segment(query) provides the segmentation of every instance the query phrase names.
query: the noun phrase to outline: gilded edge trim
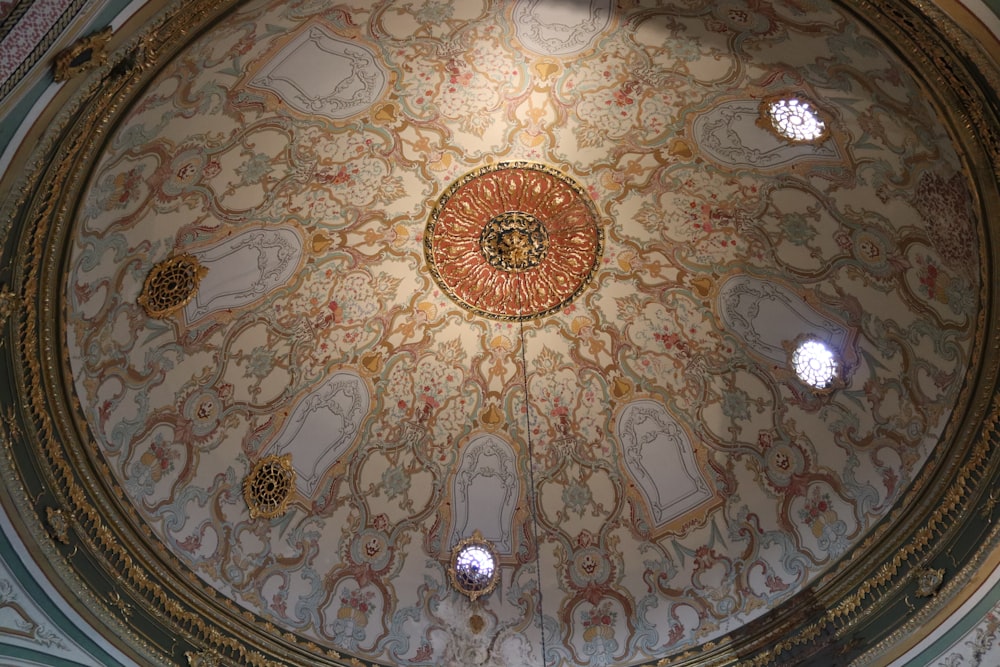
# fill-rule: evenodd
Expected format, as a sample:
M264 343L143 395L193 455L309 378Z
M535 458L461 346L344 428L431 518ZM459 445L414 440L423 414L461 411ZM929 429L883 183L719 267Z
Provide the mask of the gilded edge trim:
M939 589L932 602L923 606L910 616L903 625L883 638L853 662L852 667L864 667L882 659L892 660L908 651L917 641L909 642L905 640L917 630L925 627L929 622L935 625L934 618L943 611L947 614L954 613L965 599L955 600L968 585L983 584L977 579L985 579L999 565L1000 555L994 553L1000 546L1000 524L997 524L973 557L969 559L961 571L952 577Z
M17 263L27 277L18 293L26 295L26 313L20 323L19 364L27 369L27 377L18 377L19 388L28 394L31 421L35 427L28 436L34 447L42 450L55 478L51 494L64 501L76 518L76 528L86 547L102 558L110 571L120 573L128 591L159 609L184 636L238 659L241 664L262 665L279 664L247 646L249 638L207 623L178 601L160 584L163 572L148 572L103 521L103 517L87 495L103 488L91 471L85 471L87 492L61 450L59 422L66 429L66 414L46 401L44 383L51 383L58 364L52 354L53 330L39 331L39 325L58 308L58 286L44 284L55 263L46 241L52 227L66 224L68 196L60 186L79 177L80 155L94 152L94 147L128 95L127 88L117 98L101 100L104 106L90 112L93 118L103 118L94 136L72 135L56 160L55 175L43 180L42 168L31 179L40 185L23 220L40 223L21 243L26 252ZM895 591L911 582L909 564L928 561L938 540L946 535L953 520L969 513L978 488L996 472L995 442L1000 404L993 400L989 406L975 405L971 411L975 417L990 408L984 431L977 437L967 429L957 436L969 441L970 457L944 471L955 483L922 527L871 577L847 596L830 590L835 600L820 620L806 625L796 635L753 657L748 664L763 665L819 637L833 624L847 630ZM940 77L950 92L970 104L956 110L967 134L975 134L987 152L993 174L1000 172L1000 136L995 122L982 123L989 115L969 72L946 65L943 51L923 58L910 43L912 55ZM862 4L885 15L898 43L904 30L919 38L935 33L949 35L957 30L939 14L922 7L926 14L914 19L912 7L888 2ZM698 664L734 664L734 643L726 638L698 650ZM196 12L185 6L185 17L176 20L197 32L211 11L209 2L199 2ZM149 31L160 39L160 46L179 43L185 38L186 30ZM983 67L972 46L964 47L962 56L980 66L992 86L997 82L996 72ZM990 366L979 385L994 388L996 358L989 358ZM156 49L149 50L143 63L133 65L141 72L156 61ZM862 546L870 546L884 531L881 525ZM280 646L297 641L286 635L272 639ZM763 643L753 640L742 647L751 653ZM41 519L36 514L25 520L37 529ZM125 66L122 71L128 78L138 73ZM5 438L7 455L11 453L12 442ZM685 664L669 658L660 663ZM773 639L774 631L765 634L764 641ZM925 481L921 486L941 486ZM349 664L365 664L353 658ZM47 265L35 268L43 260ZM871 605L866 613L861 607Z
M72 45L58 54L53 61L53 77L56 82L62 82L82 73L101 66L106 62L107 58L106 48L112 36L112 29L110 26L86 36L78 40Z

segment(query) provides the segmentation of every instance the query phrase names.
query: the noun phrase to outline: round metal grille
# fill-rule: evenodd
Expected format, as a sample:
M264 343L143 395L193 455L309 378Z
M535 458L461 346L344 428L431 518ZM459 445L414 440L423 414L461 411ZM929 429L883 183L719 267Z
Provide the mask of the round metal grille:
M799 343L793 352L791 361L793 369L800 380L816 389L824 389L830 387L837 376L838 370L838 364L834 353L821 341L814 339L806 339Z
M192 255L186 254L170 258L154 266L150 271L144 283L143 290L138 299L138 303L144 308L148 315L154 318L163 318L187 305L196 294L200 280L207 273L207 269L199 264L198 260Z
M295 473L291 465L290 455L279 456L270 456L259 460L245 482L244 495L252 518L260 517L271 518L281 515L285 512L294 487Z

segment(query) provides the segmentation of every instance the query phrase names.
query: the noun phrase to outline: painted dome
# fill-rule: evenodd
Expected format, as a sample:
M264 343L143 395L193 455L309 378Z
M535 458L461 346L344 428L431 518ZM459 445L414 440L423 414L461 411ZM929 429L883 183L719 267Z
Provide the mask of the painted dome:
M984 346L994 328L984 205L996 196L973 162L988 154L948 110L953 92L929 93L928 67L901 56L911 42L890 29L881 35L846 7L823 1L695 3L359 2L240 3L212 21L197 12L170 16L158 39L132 52L157 64L141 87L117 89L120 111L94 138L75 204L40 252L40 284L51 284L63 327L46 334L58 351L49 382L69 406L55 428L97 476L79 484L106 499L130 555L182 593L170 621L190 629L194 644L225 664L568 665L737 664L806 659L849 614L840 595L870 596L855 567L920 559L909 536L887 537L907 507L927 504L971 452L985 405L973 399L996 370ZM453 548L474 535L488 542L497 586L471 600L454 586ZM792 614L802 639L780 644Z

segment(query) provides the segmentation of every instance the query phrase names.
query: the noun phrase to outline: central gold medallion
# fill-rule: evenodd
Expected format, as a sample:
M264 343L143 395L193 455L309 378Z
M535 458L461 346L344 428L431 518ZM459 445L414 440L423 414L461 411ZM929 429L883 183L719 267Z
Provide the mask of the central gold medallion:
M481 168L452 183L440 198L430 218L424 238L425 253L431 273L444 292L464 309L493 319L523 320L553 313L580 295L589 283L599 263L603 241L596 208L585 190L568 176L551 167L527 162L508 162Z
M481 251L489 264L495 268L512 272L528 270L539 266L546 255L548 244L548 235L544 225L533 215L518 211L509 211L493 217L484 228L480 240Z

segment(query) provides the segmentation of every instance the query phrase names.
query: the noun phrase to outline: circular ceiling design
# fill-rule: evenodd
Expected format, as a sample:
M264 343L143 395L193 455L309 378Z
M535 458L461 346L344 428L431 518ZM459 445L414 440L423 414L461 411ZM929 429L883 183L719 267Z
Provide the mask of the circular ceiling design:
M235 627L254 639L211 645L234 664L251 664L248 645L293 664L643 665L728 648L788 609L803 609L873 554L895 512L925 486L968 415L991 319L979 185L962 157L971 154L898 51L843 9L824 3L737 4L412 2L300 3L261 0L240 6L208 27L183 23L159 53L177 53L129 100L113 128L94 156L71 220L39 233L28 288L57 284L64 327L39 345L59 355L24 355L65 404L58 429L73 454L45 460L86 462L101 473L84 475L121 529L178 574L172 585L198 620L169 618L206 645ZM480 534L495 555L496 589L471 602L449 580L453 548ZM760 125L761 99L794 99L822 108L823 140L789 141ZM174 257L191 258L179 277L157 278L171 312L154 318L138 302L150 277ZM823 345L832 361L802 361L817 380L800 379L789 352L802 339Z
M619 10L597 49L564 60L521 50L502 5L373 5L352 11L349 28L324 13L273 2L248 5L189 46L137 100L105 147L72 230L67 292L69 364L87 424L125 497L168 552L239 607L320 646L371 660L416 665L450 650L448 609L465 616L447 573L452 546L477 531L497 549L503 593L481 598L489 627L511 664L537 664L543 632L561 649L560 665L599 655L608 663L632 665L724 635L787 599L849 553L915 478L960 402L959 388L972 356L979 288L977 221L962 165L939 118L889 48L879 48L861 60L838 49L846 18L831 7L804 33L794 17L773 16L774 34L733 26L742 47L729 46L710 8L690 16ZM808 98L837 114L839 126L822 144L790 142L760 128L755 89L776 96L774 70L806 52ZM169 321L148 318L135 302L144 277L166 257L184 253L205 269L194 295ZM814 390L789 365L788 345L804 336L821 341L840 361L843 388ZM290 457L280 517L247 506L238 488L263 459ZM825 64L868 72L846 92L829 85ZM884 111L904 99L913 107L906 117ZM431 20L434 6L455 18ZM604 238L595 201L609 222ZM460 41L461 58L442 45Z
M520 320L548 314L565 306L585 289L600 261L602 236L595 207L584 190L566 175L544 165L514 162L489 166L475 171L456 181L445 191L431 215L425 235L427 263L439 285L455 301L472 312L496 319Z

